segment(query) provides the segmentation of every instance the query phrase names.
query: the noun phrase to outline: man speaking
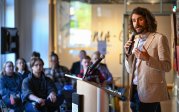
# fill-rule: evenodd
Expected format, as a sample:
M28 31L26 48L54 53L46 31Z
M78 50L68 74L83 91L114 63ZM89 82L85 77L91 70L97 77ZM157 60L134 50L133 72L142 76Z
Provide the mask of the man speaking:
M133 32L140 37L133 40L135 41L130 40L132 39L131 38L126 42L124 46L126 55L125 65L128 72L128 73L132 75L131 85L130 96L131 105L130 105L132 112L161 112L160 101L168 100L169 96L167 91L167 87L165 77L165 72L169 72L171 68L170 51L167 38L163 35L159 33L156 32L157 28L157 26L156 21L154 17L148 9L140 7L136 7L132 12L130 18L130 27L132 32ZM132 48L131 52L128 48Z

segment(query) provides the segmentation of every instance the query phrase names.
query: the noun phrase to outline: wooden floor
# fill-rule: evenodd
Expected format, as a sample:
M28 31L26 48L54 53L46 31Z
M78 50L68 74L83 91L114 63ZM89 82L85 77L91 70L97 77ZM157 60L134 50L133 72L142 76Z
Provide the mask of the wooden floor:
M164 112L177 112L177 101L176 100L177 98L175 94L173 93L175 92L170 91L170 94L171 100L165 101L166 102L161 102L161 111ZM116 112L131 112L130 108L129 107L129 101L124 102L120 101L119 105L120 109L120 111L113 111ZM179 109L178 111L179 112Z
M177 105L176 101L176 97L172 97L171 100L163 102L161 102L161 108L162 112L177 112L177 107L176 103ZM129 102L120 102L120 111L113 111L116 112L131 112L129 106Z
M177 97L173 96L170 101L161 102L161 106L162 112L177 112L177 104L176 106L177 102L176 104L176 98Z

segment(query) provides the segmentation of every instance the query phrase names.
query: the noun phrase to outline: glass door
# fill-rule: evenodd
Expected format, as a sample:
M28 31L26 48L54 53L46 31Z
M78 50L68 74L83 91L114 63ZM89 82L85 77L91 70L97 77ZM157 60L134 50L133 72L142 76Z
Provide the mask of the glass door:
M77 1L71 2L67 2L61 1L58 3L57 1L57 14L58 20L57 24L58 26L57 43L56 49L60 57L60 61L62 65L65 65L70 69L73 62L79 60L78 55L79 51L83 49L84 50L86 50L88 55L91 56L93 52L97 51L97 50L101 51L102 54L105 54L105 58L102 62L107 64L108 67L114 78L115 77L119 77L115 79L119 79L122 75L122 71L123 61L122 57L123 47L123 12L124 14L123 6L122 4L90 4L82 2Z

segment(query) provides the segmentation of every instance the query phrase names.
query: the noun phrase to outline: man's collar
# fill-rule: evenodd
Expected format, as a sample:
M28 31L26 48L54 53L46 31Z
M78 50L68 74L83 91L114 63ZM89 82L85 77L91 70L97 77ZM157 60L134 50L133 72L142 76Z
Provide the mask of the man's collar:
M147 32L147 33L139 35L140 39L142 40L146 40L150 34L150 32Z

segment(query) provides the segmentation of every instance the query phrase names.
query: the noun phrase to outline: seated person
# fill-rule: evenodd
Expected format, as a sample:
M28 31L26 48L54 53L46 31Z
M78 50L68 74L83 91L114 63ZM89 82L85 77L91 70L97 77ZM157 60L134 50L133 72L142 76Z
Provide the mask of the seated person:
M40 58L32 58L30 62L30 66L32 70L32 73L29 74L28 77L23 80L22 87L22 100L25 105L25 111L28 112L53 112L56 110L58 110L57 90L55 86L55 85L52 80L45 76L45 75L43 72L43 67L44 63L42 59Z
M97 83L103 83L104 82L104 78L98 69L95 69L91 71L87 71L90 70L88 68L91 64L91 58L89 56L85 56L82 60L83 71L82 69L80 73L81 74L76 75L81 78L85 78L86 80L91 81Z
M104 83L102 84L107 85L112 84L113 77L112 76L112 75L109 70L106 64L100 63L99 63L96 68L100 71L105 79ZM93 53L92 56L92 63L94 63L99 59L101 55L99 51L97 51Z
M69 79L70 81L71 79L67 77L65 77L65 74L70 74L70 72L67 67L60 65L60 61L59 60L58 55L52 52L51 57L51 66L52 67L43 69L45 70L45 74L46 76L51 78L55 83L56 86L58 90L58 94L60 94L60 93L63 88L66 83L67 85L67 80L69 83Z
M81 62L83 58L87 55L85 50L81 50L79 53L79 56L80 60L73 63L70 71L71 71L71 73L76 75L79 74L82 69L82 67Z
M26 59L20 58L18 60L17 58L15 70L17 74L19 74L21 76L22 80L27 77L30 72L28 69L28 67L25 60Z
M0 94L2 97L2 99L6 106L15 112L22 112L23 110L23 108L20 96L21 94L21 77L17 74L14 72L14 66L12 62L11 61L7 61L4 65L3 68L2 73L0 77Z
M79 55L78 55L80 59L80 60L73 63L70 71L72 75L76 75L74 76L78 75L83 68L81 64L81 62L84 56L85 57L87 54L85 50L80 50ZM76 80L72 79L73 88L77 89L76 88L76 84L77 84Z
M41 56L39 52L35 51L33 51L31 55L30 60L33 58L40 58ZM30 62L27 62L28 69L31 70L30 66Z

